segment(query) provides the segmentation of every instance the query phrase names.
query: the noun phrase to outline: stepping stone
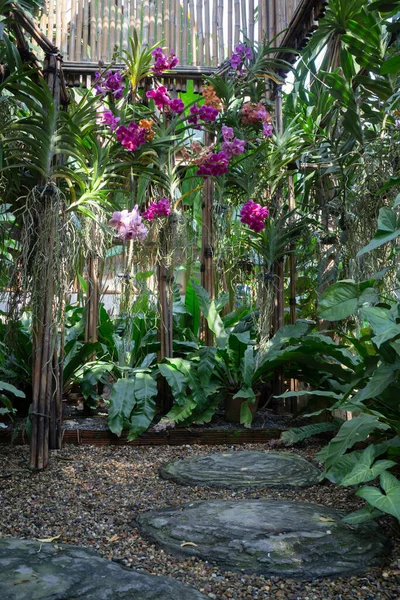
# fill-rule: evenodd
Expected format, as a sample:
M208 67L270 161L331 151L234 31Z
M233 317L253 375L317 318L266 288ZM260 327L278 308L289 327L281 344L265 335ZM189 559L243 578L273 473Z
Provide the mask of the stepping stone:
M206 600L207 597L192 588L171 579L134 571L104 559L91 549L73 546L7 538L0 540L0 599L5 600L159 600Z
M166 479L171 479L178 483L189 485L205 485L214 487L234 489L248 487L256 488L279 487L304 487L318 484L321 473L315 466L299 455L286 452L261 452L240 451L228 453L218 453L169 463L159 469L161 476Z
M377 524L372 522L350 527L341 521L342 513L334 509L308 503L280 500L263 499L239 501L198 501L183 506L146 512L139 515L136 520L142 532L169 552L185 555L193 555L215 563L228 570L240 570L246 573L257 573L269 576L274 575L307 579L317 577L347 574L365 570L370 565L376 564L389 549L385 536L380 532Z

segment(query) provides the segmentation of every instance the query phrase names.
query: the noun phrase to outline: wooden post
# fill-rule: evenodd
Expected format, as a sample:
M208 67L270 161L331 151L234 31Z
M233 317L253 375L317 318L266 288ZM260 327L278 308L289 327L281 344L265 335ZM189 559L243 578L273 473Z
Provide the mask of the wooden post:
M202 215L202 253L201 276L201 284L207 291L211 298L215 298L214 266L213 253L214 255L213 236L213 215L214 193L214 184L211 178L207 177L204 181L203 190ZM213 335L205 320L202 320L202 324L201 328L204 339L206 345L213 345L214 341ZM206 145L210 145L212 141L211 135L206 132L204 141Z
M87 268L87 282L88 288L86 302L86 317L85 338L85 342L97 342L98 340L99 303L100 299L99 284L99 258L91 254L88 259Z

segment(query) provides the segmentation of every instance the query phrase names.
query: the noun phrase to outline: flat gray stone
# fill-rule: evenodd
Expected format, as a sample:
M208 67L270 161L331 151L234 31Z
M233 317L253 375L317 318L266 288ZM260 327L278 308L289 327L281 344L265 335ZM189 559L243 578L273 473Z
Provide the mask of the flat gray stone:
M342 513L336 510L308 503L279 500L264 499L239 501L198 501L183 506L141 513L137 518L138 527L152 540L157 542L169 552L195 556L213 562L228 570L241 570L246 573L260 573L268 576L275 575L307 579L316 577L346 574L365 570L368 566L379 562L381 557L389 550L387 541L376 523L348 527L341 519Z
M258 488L277 487L304 487L318 484L321 473L315 466L301 456L296 454L285 452L263 452L240 451L227 453L217 453L169 463L159 469L161 476L179 483L189 485L204 485L222 488L229 488L233 489L248 487Z
M205 596L194 589L171 579L134 571L102 558L92 550L80 547L15 539L0 539L0 600L176 600L207 600Z

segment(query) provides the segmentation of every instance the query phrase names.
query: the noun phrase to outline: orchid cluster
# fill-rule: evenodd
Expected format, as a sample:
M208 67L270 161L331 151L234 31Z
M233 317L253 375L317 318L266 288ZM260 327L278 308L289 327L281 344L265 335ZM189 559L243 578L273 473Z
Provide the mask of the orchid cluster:
M265 219L269 216L269 211L267 207L263 207L259 204L250 199L243 206L240 212L241 222L248 225L252 230L258 233L265 228Z
M125 88L125 83L123 77L119 71L108 71L102 75L98 72L95 73L94 88L96 92L96 95L100 95L104 96L111 93L116 100L122 98Z
M222 146L222 150L226 155L229 160L233 155L238 155L243 153L245 149L245 140L241 140L235 137L234 136L234 132L232 127L223 126L222 129L223 140Z
M241 112L242 116L241 121L244 124L249 124L258 125L263 124L263 135L267 137L271 136L273 132L272 119L271 115L266 109L261 102L255 103L245 102L241 108Z
M141 127L134 122L130 122L128 126L119 126L116 131L116 138L121 144L124 148L130 151L134 151L140 146L146 143L147 130L145 127Z
M190 109L190 116L188 119L188 123L192 124L196 128L200 129L201 124L199 124L199 120L206 122L215 122L220 110L210 105L205 104L200 107L198 107L196 103Z
M146 210L142 214L143 219L149 221L153 221L155 217L168 216L171 212L170 201L166 198L161 198L156 202L152 202Z
M250 48L243 44L240 44L235 47L235 51L232 54L230 62L232 69L239 69L246 59L251 60L253 59L253 52Z
M166 70L174 69L173 68L178 65L178 59L172 49L169 56L165 55L160 47L159 47L152 51L152 56L154 57L155 61L154 65L151 70L156 75L160 75Z
M148 230L142 222L142 218L139 213L137 204L130 213L128 210L118 211L114 212L110 221L109 220L109 225L115 229L116 229L118 236L125 242L130 240L139 241L143 241L147 236Z
M116 117L112 112L111 110L105 110L98 113L97 123L101 125L103 125L109 127L110 131L113 132L115 131L118 125L119 120L120 122L120 117Z
M197 171L195 175L204 176L217 176L225 174L228 170L229 165L229 161L227 156L225 152L221 151L217 153L211 153Z
M167 90L165 86L160 86L155 90L151 90L145 93L147 97L153 99L154 102L158 110L162 110L165 108L169 108L173 112L179 114L183 112L184 108L184 104L182 100L178 98L171 99L168 94Z
M214 88L210 85L203 87L202 94L204 98L204 103L206 106L210 106L216 109L220 112L224 107L222 103L220 98L216 94Z

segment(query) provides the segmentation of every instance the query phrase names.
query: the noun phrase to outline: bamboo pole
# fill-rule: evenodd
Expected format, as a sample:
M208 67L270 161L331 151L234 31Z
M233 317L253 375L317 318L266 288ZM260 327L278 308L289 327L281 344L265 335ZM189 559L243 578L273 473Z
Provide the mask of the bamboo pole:
M122 0L117 0L117 4L116 25L116 40L115 42L119 49L121 48L122 44L122 33L123 13Z
M191 62L192 66L197 64L197 53L196 49L197 39L197 27L195 15L195 4L194 0L189 0L190 22L191 46L191 51L192 55Z
M290 283L290 298L289 302L290 306L290 321L293 325L296 321L296 263L295 246L296 245L292 244L289 259ZM292 211L295 209L295 197L294 180L293 175L290 175L288 179L289 203L289 210Z
M149 44L149 39L150 11L149 0L144 0L143 5L143 25L142 42L142 46L148 46Z
M76 0L71 0L71 14L70 31L69 46L67 56L68 60L75 61L75 54L76 32L76 24L77 26L76 19Z
M67 41L68 37L67 26L67 4L66 0L62 0L61 11L61 23L58 25L61 26L61 42L60 49L63 55L66 55L67 51Z
M205 0L204 5L204 34L205 56L205 65L209 66L211 63L211 51L210 44L211 40L210 21L210 0Z
M268 39L271 40L275 37L276 33L276 0L268 0L269 11L268 12Z
M102 13L103 15L103 4L104 0L97 0L97 22L96 33L97 31L96 40L97 41L96 48L96 52L93 56L93 62L98 62L101 58L102 54L103 34L102 30L103 26Z
M255 35L255 29L254 8L254 0L249 0L249 39L252 44L254 43Z
M164 33L165 45L167 49L167 52L170 48L170 1L168 0L164 0L164 20L163 18L164 26Z
M224 0L218 0L218 30L219 52L219 63L223 62L225 57L224 38L223 15L224 17Z
M212 23L212 64L217 67L218 64L218 7L217 0L213 0Z
M95 0L91 0L89 5L90 11L90 29L89 33L90 55L90 60L93 62L97 62L96 57L97 59L96 46L96 38L97 20L96 13Z
M134 0L130 0L129 3L129 37L133 37L133 33L135 28L135 7Z
M213 248L213 228L212 224L213 214L214 186L212 179L208 177L204 180L203 189L202 216L202 253L201 276L201 284L207 291L211 298L215 298L214 273ZM204 318L201 323L202 335L205 345L213 346L214 341L213 334ZM209 136L206 133L206 138ZM208 143L205 139L206 145Z
M200 66L204 64L204 49L203 20L203 0L197 0L197 31L198 49L198 53L197 64Z
M82 41L83 19L83 0L77 0L77 8L78 12L77 17L77 27L75 47L75 56L77 61L80 61L82 58Z
M129 4L130 4L128 0L124 0L123 10L122 23L122 49L126 50L128 48L129 26Z
M88 0L84 0L84 19L83 23L82 46L82 56L83 60L88 60L88 51L89 29L89 4Z
M149 13L149 44L151 48L154 44L156 40L155 39L155 2L154 0L150 0Z
M103 11L103 19L102 38L103 36L102 53L101 58L103 61L107 61L109 57L108 51L109 43L109 14L110 16L109 7L109 0L104 0Z
M141 39L142 31L142 0L135 0L135 28L137 32L139 39Z
M175 50L176 42L176 25L175 4L175 0L170 0L170 37L169 35L170 42L169 49L170 51Z
M116 41L115 37L116 29L116 11L115 0L111 0L110 5L111 5L110 12L110 21L109 36L110 40L109 53L109 59L110 59L114 52L115 45Z
M163 38L163 19L162 4L162 0L157 0L157 23L156 21L157 29L157 42L162 42Z
M49 0L49 4L48 25L48 36L51 42L55 41L54 40L54 0Z
M266 36L268 39L268 12L266 2L263 2L262 24L262 41Z
M233 0L228 0L228 21L227 25L228 45L228 57L232 57L233 45Z
M62 4L60 0L56 0L55 6L56 10L56 39L55 44L59 49L61 46L61 37L62 15Z
M240 0L234 0L234 13L235 18L234 27L234 47L235 47L239 44L240 36Z
M265 10L264 1L260 0L258 2L258 42L262 44L264 36L263 33L263 22Z
M189 49L188 45L189 43L188 29L189 19L189 4L188 0L183 0L182 28L182 64L187 66L189 55L188 51Z
M180 0L175 0L176 4L176 16L175 14L176 29L175 52L178 57L180 57L181 51L181 9Z
M247 15L246 4L246 0L241 0L241 7L242 27L242 31L244 35L244 37L247 37Z

